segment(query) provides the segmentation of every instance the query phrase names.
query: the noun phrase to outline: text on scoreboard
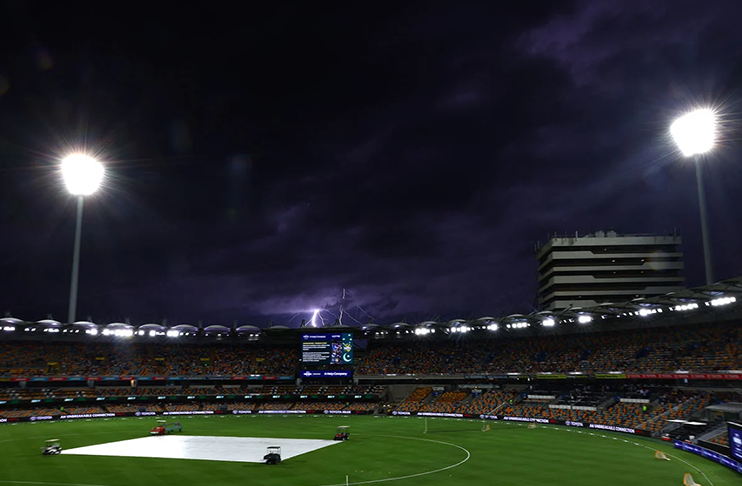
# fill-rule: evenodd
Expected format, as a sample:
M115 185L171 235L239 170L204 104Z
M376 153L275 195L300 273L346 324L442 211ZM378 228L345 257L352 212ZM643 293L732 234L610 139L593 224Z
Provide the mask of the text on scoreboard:
M302 346L302 361L305 363L322 364L352 364L353 360L353 335L350 333L322 333L320 334L303 334L301 338Z

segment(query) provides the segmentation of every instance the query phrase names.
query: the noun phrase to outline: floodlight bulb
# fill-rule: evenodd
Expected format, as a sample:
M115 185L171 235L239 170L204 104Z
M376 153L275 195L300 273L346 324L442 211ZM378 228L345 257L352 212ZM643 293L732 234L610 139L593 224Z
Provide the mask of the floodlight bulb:
M104 169L102 164L92 157L82 154L73 154L66 157L62 162L61 169L64 182L68 190L72 195L81 196L85 196L93 194L100 186L102 182L104 174Z
M691 156L704 153L709 151L713 148L715 136L715 113L710 109L700 109L691 112L679 118L671 125L670 130L672 136L680 151L686 156Z

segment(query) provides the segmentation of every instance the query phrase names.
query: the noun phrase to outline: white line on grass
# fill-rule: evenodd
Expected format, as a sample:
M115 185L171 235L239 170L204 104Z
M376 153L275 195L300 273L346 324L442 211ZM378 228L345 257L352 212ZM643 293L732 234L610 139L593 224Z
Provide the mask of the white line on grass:
M471 456L470 452L463 447L456 444L429 439L399 436L380 435L376 437L383 437L416 440L441 444L458 448L466 453L466 457L461 461L455 464L434 470L403 476L391 478L354 482L333 484L331 485L322 485L325 486L335 486L358 485L394 481L423 476L445 471L461 465L469 460Z
M658 449L617 437L602 435L602 434L590 432L590 433L572 429L563 428L561 427L545 426L544 428L555 430L589 435L609 439L618 440L654 451ZM676 456L669 453L665 453L670 457L674 458L679 461L697 470L708 482L710 486L714 486L713 483L703 471L696 466Z

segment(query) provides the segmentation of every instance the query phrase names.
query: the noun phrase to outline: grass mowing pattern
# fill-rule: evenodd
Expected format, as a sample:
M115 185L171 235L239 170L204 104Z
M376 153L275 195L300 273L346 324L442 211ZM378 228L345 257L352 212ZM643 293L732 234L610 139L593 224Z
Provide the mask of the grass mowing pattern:
M704 486L712 486L699 472L677 459L681 459L701 469L714 486L739 486L740 476L727 468L686 452L676 450L667 443L626 435L591 431L594 435L567 428L545 427L529 430L522 424L491 422L491 431L482 433L479 421L428 419L428 434L423 434L423 420L418 418L312 416L213 416L209 417L179 417L186 435L200 435L332 439L337 425L351 425L351 441L289 459L276 467L259 464L185 460L83 456L42 456L39 449L47 438L60 438L65 449L100 443L144 437L155 422L155 418L29 423L0 426L0 484L54 485L143 486L152 485L177 486L250 484L264 486L319 486L344 484L346 474L352 483L407 486L472 485L490 484L527 486L558 485L580 486L640 484L650 486L679 486L686 471ZM670 462L654 459L654 450L662 450L673 457ZM423 474L458 464L462 464L436 473ZM648 445L640 447L623 440Z

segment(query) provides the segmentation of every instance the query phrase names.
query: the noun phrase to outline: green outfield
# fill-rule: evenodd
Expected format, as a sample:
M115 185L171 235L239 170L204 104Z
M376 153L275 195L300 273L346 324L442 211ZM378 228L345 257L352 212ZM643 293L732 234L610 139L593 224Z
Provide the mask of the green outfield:
M42 456L39 449L47 438L60 438L63 449L144 437L155 423L155 418L140 418L33 423L0 426L0 484L118 486L176 485L181 486L209 485L314 486L345 484L347 474L350 484L447 485L559 485L581 486L638 484L656 486L680 486L684 472L690 472L702 486L738 486L742 481L740 475L720 465L691 454L675 450L670 444L626 435L564 428L543 426L531 431L521 424L490 422L491 431L481 431L481 422L460 420L428 419L428 433L424 433L424 419L359 416L239 416L179 417L185 435L314 439L332 439L338 425L351 425L351 440L289 459L276 466L248 463L194 460L62 455ZM660 449L671 455L670 462L654 459L654 451Z

